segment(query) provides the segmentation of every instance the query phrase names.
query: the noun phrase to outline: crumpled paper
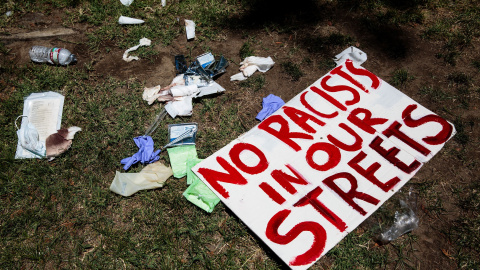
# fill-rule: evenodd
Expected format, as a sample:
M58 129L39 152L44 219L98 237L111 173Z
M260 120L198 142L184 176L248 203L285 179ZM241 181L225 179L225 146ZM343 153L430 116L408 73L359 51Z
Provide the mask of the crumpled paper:
M266 118L272 114L285 104L285 102L279 97L272 94L271 94L264 98L263 97L262 105L263 107L261 111L257 114L256 119L260 121L262 121Z
M123 60L127 62L131 62L133 60L139 60L139 57L133 56L128 56L128 54L129 52L137 50L139 47L144 46L150 46L151 44L151 40L147 38L143 38L139 40L139 45L132 47L126 50L123 55Z
M140 150L132 156L121 160L121 164L125 165L123 170L127 170L134 164L140 162L143 164L147 164L152 163L160 159L159 155L161 150L154 151L154 144L153 139L149 136L141 136L133 138L135 143Z
M138 173L122 173L117 171L114 179L110 186L110 190L120 195L125 196L130 196L140 190L152 189L162 187L165 182L173 173L171 168L164 165L160 162L155 162L150 164L145 167Z
M239 81L244 80L254 74L257 70L264 73L265 72L272 68L275 63L274 62L271 57L264 57L250 56L243 59L245 60L240 63L240 68L239 68L241 72L231 76L230 80L232 81L239 80Z

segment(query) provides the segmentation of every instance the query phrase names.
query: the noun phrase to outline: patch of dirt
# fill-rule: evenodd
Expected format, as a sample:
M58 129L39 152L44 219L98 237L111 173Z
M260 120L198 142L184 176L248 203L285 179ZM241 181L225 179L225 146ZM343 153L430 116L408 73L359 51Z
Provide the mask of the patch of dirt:
M414 80L399 89L421 104L452 122L457 118L464 119L472 117L478 120L478 98L470 101L471 110L461 110L455 100L446 100L440 103L421 94L419 90L426 85L438 89L447 89L450 96L455 96L455 87L445 87L450 84L447 78L454 68L434 56L440 51L439 43L422 39L420 28L410 27L384 28L374 32L361 27L360 19L350 14L336 17L333 22L326 20L317 24L307 26L304 30L289 34L254 29L246 30L248 34L226 29L223 38L219 41L208 42L208 46L215 55L224 55L230 62L227 72L217 79L218 83L224 87L232 98L237 99L242 111L249 111L252 117L261 109L261 99L271 93L288 101L330 70L321 65L346 47L326 47L318 51L312 51L312 36L327 36L333 33L354 37L354 44L368 54L368 60L363 66L388 82L395 70L404 69L414 76ZM436 193L443 204L444 211L439 214L427 209L428 198L420 198L421 209L420 214L421 226L412 233L419 238L413 245L413 251L408 257L418 269L456 269L456 262L445 255L445 251L453 252L454 246L444 233L462 213L456 204L451 190L457 188L458 182L465 186L479 173L477 168L465 168L465 163L446 153L466 151L466 159L478 159L476 149L462 150L463 146L451 139L446 145L445 149L421 169L411 183L415 185L424 181L431 181L435 185L430 192ZM86 31L79 31L72 35L39 39L11 40L4 41L10 52L10 59L19 65L30 64L28 52L32 45L54 46L67 48L77 55L78 63L67 68L83 69L88 64L94 72L101 76L110 76L126 81L133 79L139 80L146 87L169 84L175 75L174 56L180 54L193 57L204 53L203 49L194 42L186 42L184 35L179 36L168 48L157 44L153 49L158 53L150 59L142 59L128 63L122 60L123 51L119 49L111 49L108 53L103 50L99 53L92 54L86 45ZM271 56L277 64L265 74L265 84L262 89L242 97L235 96L235 91L240 88L239 83L230 81L230 76L238 72L238 65L241 60L238 52L247 40L246 36L254 37L253 50L257 56ZM11 34L61 27L61 14L54 12L48 16L36 13L23 16L19 21L18 28L3 30ZM471 67L471 59L480 59L480 52L472 48L464 51L458 61L455 71L479 76ZM292 62L300 66L303 75L297 82L281 69L282 62ZM474 126L470 132L471 138L479 138L478 126ZM75 25L73 29L87 30L87 25ZM118 93L125 93L129 89L122 87L114 91ZM220 249L221 245L211 245L210 250Z

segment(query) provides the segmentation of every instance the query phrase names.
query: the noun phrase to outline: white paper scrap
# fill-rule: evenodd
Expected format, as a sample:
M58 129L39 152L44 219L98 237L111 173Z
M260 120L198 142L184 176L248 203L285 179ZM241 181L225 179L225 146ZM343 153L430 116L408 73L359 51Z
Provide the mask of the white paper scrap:
M129 52L137 50L139 47L144 46L150 46L151 44L151 40L147 38L141 38L140 41L139 45L132 47L126 50L123 55L123 60L127 62L129 62L133 60L139 60L139 58L135 56L128 56L128 54Z

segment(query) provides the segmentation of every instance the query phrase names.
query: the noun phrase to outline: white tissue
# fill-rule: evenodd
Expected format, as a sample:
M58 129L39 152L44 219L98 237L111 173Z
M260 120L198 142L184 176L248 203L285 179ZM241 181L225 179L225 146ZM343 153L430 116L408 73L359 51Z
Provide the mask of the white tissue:
M135 56L128 56L128 54L129 52L137 50L139 47L144 46L150 46L151 44L151 40L147 38L141 38L140 41L139 45L132 47L126 50L123 55L123 60L127 62L129 62L133 60L139 60L139 58Z
M174 118L177 116L191 116L193 111L192 98L191 96L185 96L187 97L183 97L178 100L169 102L165 105L165 109L172 118Z

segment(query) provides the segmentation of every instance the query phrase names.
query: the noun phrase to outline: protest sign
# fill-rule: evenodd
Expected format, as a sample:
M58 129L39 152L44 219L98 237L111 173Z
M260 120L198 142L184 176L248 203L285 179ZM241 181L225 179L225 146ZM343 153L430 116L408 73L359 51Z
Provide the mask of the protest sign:
M194 167L193 171L219 196L224 204L228 207L292 269L306 269L314 263L381 206L389 198L396 192L419 170L423 164L431 159L456 132L452 124L422 106L372 73L348 59L311 85L258 125Z

